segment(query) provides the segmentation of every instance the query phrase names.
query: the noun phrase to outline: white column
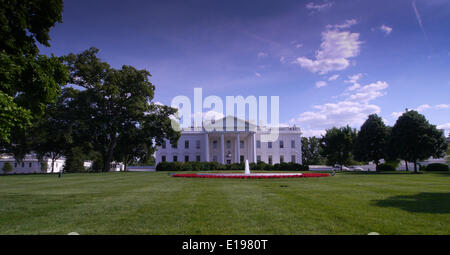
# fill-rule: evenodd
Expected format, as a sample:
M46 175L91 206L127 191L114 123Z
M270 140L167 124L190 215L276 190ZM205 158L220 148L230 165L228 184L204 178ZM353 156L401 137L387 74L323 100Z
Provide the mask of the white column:
M251 141L250 145L251 153L251 160L250 158L249 162L252 162L256 163L256 145L255 136L255 132L254 132L252 133L251 134Z
M224 161L224 135L225 134L221 133L220 138L220 163L222 164L226 163Z
M209 142L208 133L205 133L204 136L204 142L205 146L204 150L205 150L204 160L207 162L209 162Z
M236 163L240 163L240 135L238 132L236 135L236 154L235 152L236 157L235 161Z

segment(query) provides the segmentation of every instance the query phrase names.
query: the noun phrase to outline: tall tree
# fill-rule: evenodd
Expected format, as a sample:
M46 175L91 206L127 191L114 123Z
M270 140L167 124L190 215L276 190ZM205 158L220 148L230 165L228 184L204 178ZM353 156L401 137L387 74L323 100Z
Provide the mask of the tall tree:
M102 62L97 56L98 49L92 48L79 54L69 54L63 58L70 72L70 82L84 88L83 90L68 89L66 94L70 94L71 100L67 101L75 123L77 140L84 141L83 146L101 153L101 159L96 162L103 162L102 171L109 171L110 165L114 158L123 158L142 151L142 145L148 147L152 146L151 141L155 138L156 144L160 144L163 138L176 139L177 133L172 130L169 117L175 113L176 109L168 107L157 106L151 103L154 95L155 86L149 81L150 72L143 70L138 70L131 66L124 66L120 69L111 68L106 62ZM128 138L129 144L115 153L118 143L124 144ZM143 142L138 138L144 138Z
M430 124L423 115L413 110L406 110L397 120L392 130L390 145L393 155L397 157L414 163L414 172L417 172L417 161L426 159L430 157L441 157L444 155L447 148L447 143L443 131L437 129L435 125Z
M353 153L355 160L362 161L374 161L377 167L380 160L386 157L386 150L388 145L389 135L389 131L383 121L379 116L375 114L371 114L361 127L359 132L355 141L354 149Z
M12 134L17 132L16 138L22 136L25 129L31 125L33 118L42 116L48 104L55 101L60 91L60 86L66 84L68 77L68 72L59 59L53 56L39 55L38 44L49 46L49 31L56 23L62 21L63 4L61 0L0 0L0 110L0 143L11 143Z
M324 160L321 155L320 141L321 140L316 137L312 136L314 137L303 137L301 138L302 146L302 160L303 164L310 165L324 164Z
M327 164L332 165L339 164L342 171L342 166L351 162L354 142L356 138L356 130L348 126L339 128L334 127L326 130L326 134L322 136L321 141L322 154L327 160Z

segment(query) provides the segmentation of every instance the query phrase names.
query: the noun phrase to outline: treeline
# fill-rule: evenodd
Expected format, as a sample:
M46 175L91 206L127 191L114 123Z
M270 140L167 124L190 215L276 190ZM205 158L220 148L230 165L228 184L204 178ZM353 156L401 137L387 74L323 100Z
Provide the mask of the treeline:
M37 4L32 1L13 1L3 2L0 11L0 110L0 153L12 153L19 162L27 153L34 152L41 159L45 157L54 160L66 157L65 171L83 171L83 160L92 160L94 171L109 171L111 162L118 161L126 164L148 162L156 146L161 144L164 138L174 143L180 135L172 129L170 116L176 113L176 109L152 103L155 87L149 80L150 74L147 70L141 70L125 65L117 69L97 57L99 49L91 48L78 54L70 54L60 57L40 55L37 44L50 46L49 30L58 22L62 22L63 1L41 1Z
M393 127L386 126L382 118L375 114L369 115L368 118L361 127L359 131L348 126L344 127L335 127L326 130L326 133L320 138L313 137L307 138L302 138L302 154L304 164L323 164L332 165L337 164L342 165L352 165L359 162L368 162L372 161L376 164L377 170L395 170L399 163L399 160L404 160L408 171L408 162L414 163L414 171L417 172L417 162L432 157L438 158L444 156L448 145L443 130L438 130L435 125L430 124L423 115L413 110L406 110L397 120ZM383 158L386 163L381 165L380 162Z

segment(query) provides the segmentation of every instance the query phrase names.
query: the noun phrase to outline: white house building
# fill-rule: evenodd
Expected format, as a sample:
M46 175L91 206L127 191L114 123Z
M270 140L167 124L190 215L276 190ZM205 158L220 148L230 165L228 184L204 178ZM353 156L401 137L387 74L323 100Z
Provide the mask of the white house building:
M35 155L31 154L27 154L21 162L17 161L13 156L7 155L0 157L0 173L4 173L3 170L4 165L8 162L12 167L13 170L8 174L23 173L52 173L52 161L50 158L46 158L41 161L38 160ZM62 158L55 160L54 165L53 172L57 173L63 169L65 162L65 158ZM47 163L45 168L43 170L42 165L43 163Z
M286 162L302 163L301 144L301 132L299 127L282 127L278 128L279 135L277 140L270 142L263 142L262 136L268 134L274 130L254 125L248 122L232 117L227 117L220 120L213 121L210 125L205 125L201 128L188 128L182 129L180 138L176 146L172 146L167 139L162 145L158 147L155 154L156 164L160 162L187 162L198 161L207 162L214 161L222 164L241 163L248 159L250 163L260 161L271 164ZM223 128L213 127L215 123L223 124Z

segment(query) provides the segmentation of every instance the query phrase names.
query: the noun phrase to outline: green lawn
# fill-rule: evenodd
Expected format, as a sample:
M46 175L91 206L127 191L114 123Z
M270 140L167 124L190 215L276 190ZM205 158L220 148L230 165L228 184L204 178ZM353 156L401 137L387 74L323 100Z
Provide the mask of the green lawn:
M295 179L268 179L260 180L172 178L165 172L152 173L126 173L66 174L61 180L55 175L0 176L0 234L66 234L73 231L83 234L366 234L373 231L382 234L450 234L450 173L402 174L338 174L334 177Z

